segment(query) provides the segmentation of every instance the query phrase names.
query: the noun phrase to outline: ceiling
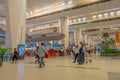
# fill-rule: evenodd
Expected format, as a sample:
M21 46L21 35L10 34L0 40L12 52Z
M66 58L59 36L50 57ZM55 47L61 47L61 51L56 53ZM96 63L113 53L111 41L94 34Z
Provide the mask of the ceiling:
M25 13L30 13L31 11L34 12L36 10L48 7L49 6L57 4L61 2L64 2L65 4L69 4L67 3L71 0L27 0L27 12ZM79 5L83 5L98 1L101 1L99 0L72 0L72 2L73 2L71 7L73 7ZM4 20L5 20L5 16L6 12L5 9L6 11L5 6L5 0L0 0L0 22ZM90 30L87 30L88 33ZM67 7L63 8L66 9L66 8Z
M62 2L66 3L64 4L66 5L69 4L69 1L72 1L72 5L74 5L70 7L72 7L78 5L84 5L90 3L96 2L97 1L101 1L99 0L33 0L35 1L31 0L27 0L27 11L28 13L32 11L34 12L34 10L36 10L40 9L45 8L52 5L56 5ZM65 7L66 7L66 6L65 6Z
M72 1L72 6L71 6L68 8L72 7L79 5L83 5L95 2L100 1L102 0L34 0L35 1L31 0L27 0L27 12L25 13L30 13L31 11L34 12L36 10L48 7L52 5L59 4L57 3L63 2L67 5L63 7L66 7L64 9L68 7L66 6L70 6L68 5L70 1ZM0 27L3 26L4 28L4 24L2 23L5 23L5 18L6 14L5 3L6 0L0 0ZM32 25L30 23L26 24L29 25L29 24Z
M5 16L5 0L0 0L0 20L1 18L1 17Z
M92 2L101 1L99 0L33 0L35 1L31 0L27 0L27 11L33 11L33 10L42 8L56 4L61 2L65 2L67 5L67 2L71 1L74 3L72 4L79 5L77 4L81 5L84 5Z
M83 5L94 2L99 1L101 0L33 0L35 1L31 0L27 0L27 12L34 11L34 10L44 8L52 5L57 4L61 2L64 2L66 4L70 1L72 1L72 3L74 6L77 5ZM5 16L5 9L6 11L5 6L5 0L0 0L0 16Z

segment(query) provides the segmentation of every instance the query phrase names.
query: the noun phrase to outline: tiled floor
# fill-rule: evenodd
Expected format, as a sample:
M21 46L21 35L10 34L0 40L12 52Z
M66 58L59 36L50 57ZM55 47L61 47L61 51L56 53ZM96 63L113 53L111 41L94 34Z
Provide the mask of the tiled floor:
M108 74L109 80L120 80L120 73L110 72L108 72Z
M108 57L104 57L94 56L93 58L93 62L91 63L81 65L77 65L77 63L72 63L73 60L72 60L70 56L67 56L63 57L52 57L45 60L46 66L44 68L40 68L39 69L38 64L34 64L34 59L27 59L23 61L20 61L16 64L12 64L6 61L0 69L0 80L109 80L109 77L108 72L119 73L120 73L120 60L113 60L113 59Z

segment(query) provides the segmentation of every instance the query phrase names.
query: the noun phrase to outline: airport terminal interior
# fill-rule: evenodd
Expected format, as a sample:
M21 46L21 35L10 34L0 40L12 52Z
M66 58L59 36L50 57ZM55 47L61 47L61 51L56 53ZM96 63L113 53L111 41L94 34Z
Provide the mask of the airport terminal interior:
M120 80L120 0L0 0L0 80Z

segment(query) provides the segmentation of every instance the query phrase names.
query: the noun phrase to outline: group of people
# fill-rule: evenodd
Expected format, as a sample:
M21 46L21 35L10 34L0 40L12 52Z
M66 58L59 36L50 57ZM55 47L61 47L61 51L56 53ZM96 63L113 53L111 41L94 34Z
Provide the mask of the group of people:
M77 60L78 64L83 64L84 62L88 63L89 61L91 64L92 60L89 58L91 54L90 52L90 48L86 45L88 44L82 44L84 43L80 42L80 46L76 45L73 47L72 52L74 56L74 60L73 63L76 63ZM38 62L39 63L39 67L41 67L45 66L44 58L45 54L46 52L47 54L47 51L45 47L44 48L44 43L41 43L41 46L38 46L36 50L36 56L37 60L34 62ZM14 50L14 53L12 57L12 63L16 62L14 63L16 63L18 59L18 53L16 47ZM60 50L61 52L61 56L65 55L64 54L64 51L62 47Z
M91 64L92 61L90 57L91 54L90 49L87 45L88 44L82 44L84 43L80 42L80 46L76 45L73 47L72 52L74 56L74 61L73 62L74 64L77 60L78 64L83 64L84 62L88 63L88 60Z

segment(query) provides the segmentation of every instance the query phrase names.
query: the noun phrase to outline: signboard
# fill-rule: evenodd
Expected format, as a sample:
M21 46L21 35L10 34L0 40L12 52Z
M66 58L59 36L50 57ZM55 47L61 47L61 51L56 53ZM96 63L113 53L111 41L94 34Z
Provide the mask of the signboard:
M116 39L116 43L119 43L119 32L115 32Z
M53 27L53 32L57 32L57 27Z
M25 45L21 44L18 45L18 50L19 56L23 56L25 51Z

